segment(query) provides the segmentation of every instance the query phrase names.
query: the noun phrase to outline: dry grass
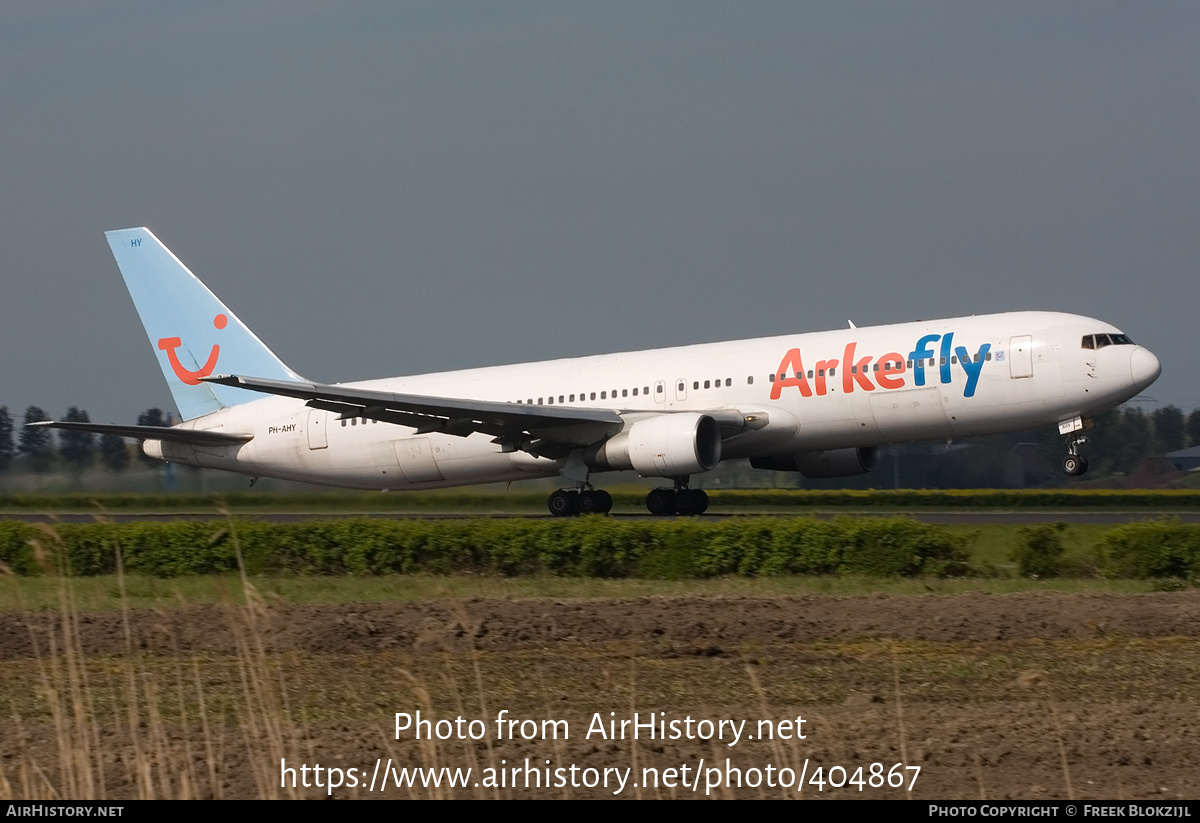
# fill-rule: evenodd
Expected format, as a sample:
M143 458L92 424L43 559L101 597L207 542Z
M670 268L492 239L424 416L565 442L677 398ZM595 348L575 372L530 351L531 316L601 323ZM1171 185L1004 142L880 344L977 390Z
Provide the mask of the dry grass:
M266 604L244 574L241 580L241 606L226 601L226 628L236 637L241 699L232 703L233 716L212 724L198 659L180 656L178 639L165 621L159 625L175 650L169 671L140 650L132 628L119 547L116 555L125 651L107 668L108 682L95 682L80 639L80 614L69 569L61 568L56 533L47 527L33 543L37 562L58 584L58 620L43 634L30 627L39 674L38 694L49 715L52 741L39 741L23 733L27 725L15 709L12 718L18 741L15 776L0 768L0 797L7 799L54 799L103 800L119 795L142 799L221 799L224 795L224 765L230 748L240 745L256 756L249 757L258 798L296 797L299 793L281 788L273 767L282 758L298 758L304 736L289 709L283 675L259 631ZM232 725L242 730L241 741L227 741L222 731ZM124 723L105 723L96 706L103 703L106 717L124 715ZM19 602L21 588L13 586Z

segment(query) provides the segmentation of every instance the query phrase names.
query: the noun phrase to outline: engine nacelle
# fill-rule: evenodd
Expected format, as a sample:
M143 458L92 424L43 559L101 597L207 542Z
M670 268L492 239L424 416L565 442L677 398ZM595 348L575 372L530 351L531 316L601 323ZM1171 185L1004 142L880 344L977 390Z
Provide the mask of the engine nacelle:
M599 446L587 456L589 464L597 467L616 470L634 470L644 476L674 477L708 471L716 467L721 457L721 433L717 421L709 415L690 413L664 414L638 421Z
M881 451L879 447L859 447L762 458L751 458L750 463L753 468L780 471L797 471L809 478L824 478L850 476L870 472L879 464Z

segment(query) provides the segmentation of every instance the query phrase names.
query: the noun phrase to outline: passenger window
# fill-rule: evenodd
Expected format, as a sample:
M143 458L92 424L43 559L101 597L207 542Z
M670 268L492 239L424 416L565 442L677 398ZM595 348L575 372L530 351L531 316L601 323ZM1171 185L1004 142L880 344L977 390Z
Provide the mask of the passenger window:
M946 366L946 359L943 355L943 357L940 357L940 365L944 366L945 364Z
M537 404L539 405L543 405L543 398L538 397Z
M600 394L601 399L607 399L607 392L603 390Z
M836 369L832 368L828 370L828 375L832 377L836 375Z
M648 395L650 392L649 386L645 386L643 389L643 394ZM635 389L635 393L636 395L636 391Z
M958 356L954 355L951 358L951 363L953 364L957 364L957 357Z
M693 390L698 390L700 385L698 381L694 381L693 386Z
M685 389L685 383L681 381L681 382L678 383L677 390L682 393Z
M344 427L348 424L347 423L346 419L342 418L340 422L342 427Z
M732 379L730 378L726 378L725 381L725 386L727 387L731 387Z
M624 390L622 390L622 397L628 397L628 390L626 389Z
M906 361L907 366L908 370L913 368L913 360L910 359Z
M569 397L569 402L575 402L575 394L570 394Z
M710 382L711 381L708 380L704 381L704 388L709 390L710 386Z
M769 377L769 382L775 382L775 375L772 373Z
M352 418L351 421L351 426L356 426L357 424L357 418Z
M808 370L807 375L809 379L813 378L813 370Z
M596 401L596 393L594 392L593 391L590 395L590 399L594 401L595 399Z
M817 373L819 377L824 377L825 375L825 371L824 369L820 369Z
M661 384L656 386L657 393L661 394L662 393L664 392L664 388Z
M754 381L753 375L749 375L747 378L747 383L748 385L752 385Z
M636 397L638 396L638 389L636 386L633 390L633 396Z

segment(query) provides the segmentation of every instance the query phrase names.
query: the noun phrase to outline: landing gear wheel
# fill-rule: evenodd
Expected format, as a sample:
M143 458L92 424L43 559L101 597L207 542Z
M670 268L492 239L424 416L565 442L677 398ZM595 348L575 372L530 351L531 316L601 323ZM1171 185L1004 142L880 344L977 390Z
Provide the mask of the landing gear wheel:
M701 489L680 489L675 492L675 511L681 515L699 515L706 511L708 504L708 495Z
M688 489L680 489L675 492L675 510L679 515L688 516L696 513L694 509L695 501L694 492Z
M602 513L600 494L602 492L590 491L585 490L578 493L577 507L580 514Z
M646 502L647 508L652 515L666 515L674 513L676 509L676 499L677 495L674 490L670 489L659 488L652 491L647 495Z
M1070 476L1079 476L1084 474L1088 468L1088 464L1086 460L1083 456L1079 455L1068 454L1063 460L1062 466L1065 473Z
M592 493L596 496L598 503L595 512L605 514L611 512L613 505L613 500L611 494L603 490L597 490Z
M548 508L551 514L557 517L564 517L574 515L578 510L578 492L560 490L551 494L548 499Z

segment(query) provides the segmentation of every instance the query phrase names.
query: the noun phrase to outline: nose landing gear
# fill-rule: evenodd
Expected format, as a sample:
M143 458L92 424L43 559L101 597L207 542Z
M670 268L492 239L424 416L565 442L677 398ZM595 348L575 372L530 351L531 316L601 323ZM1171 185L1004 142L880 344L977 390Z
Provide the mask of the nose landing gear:
M1082 476L1088 469L1088 463L1085 457L1079 453L1079 447L1087 442L1087 437L1073 435L1068 437L1068 453L1062 461L1063 471L1070 476Z

